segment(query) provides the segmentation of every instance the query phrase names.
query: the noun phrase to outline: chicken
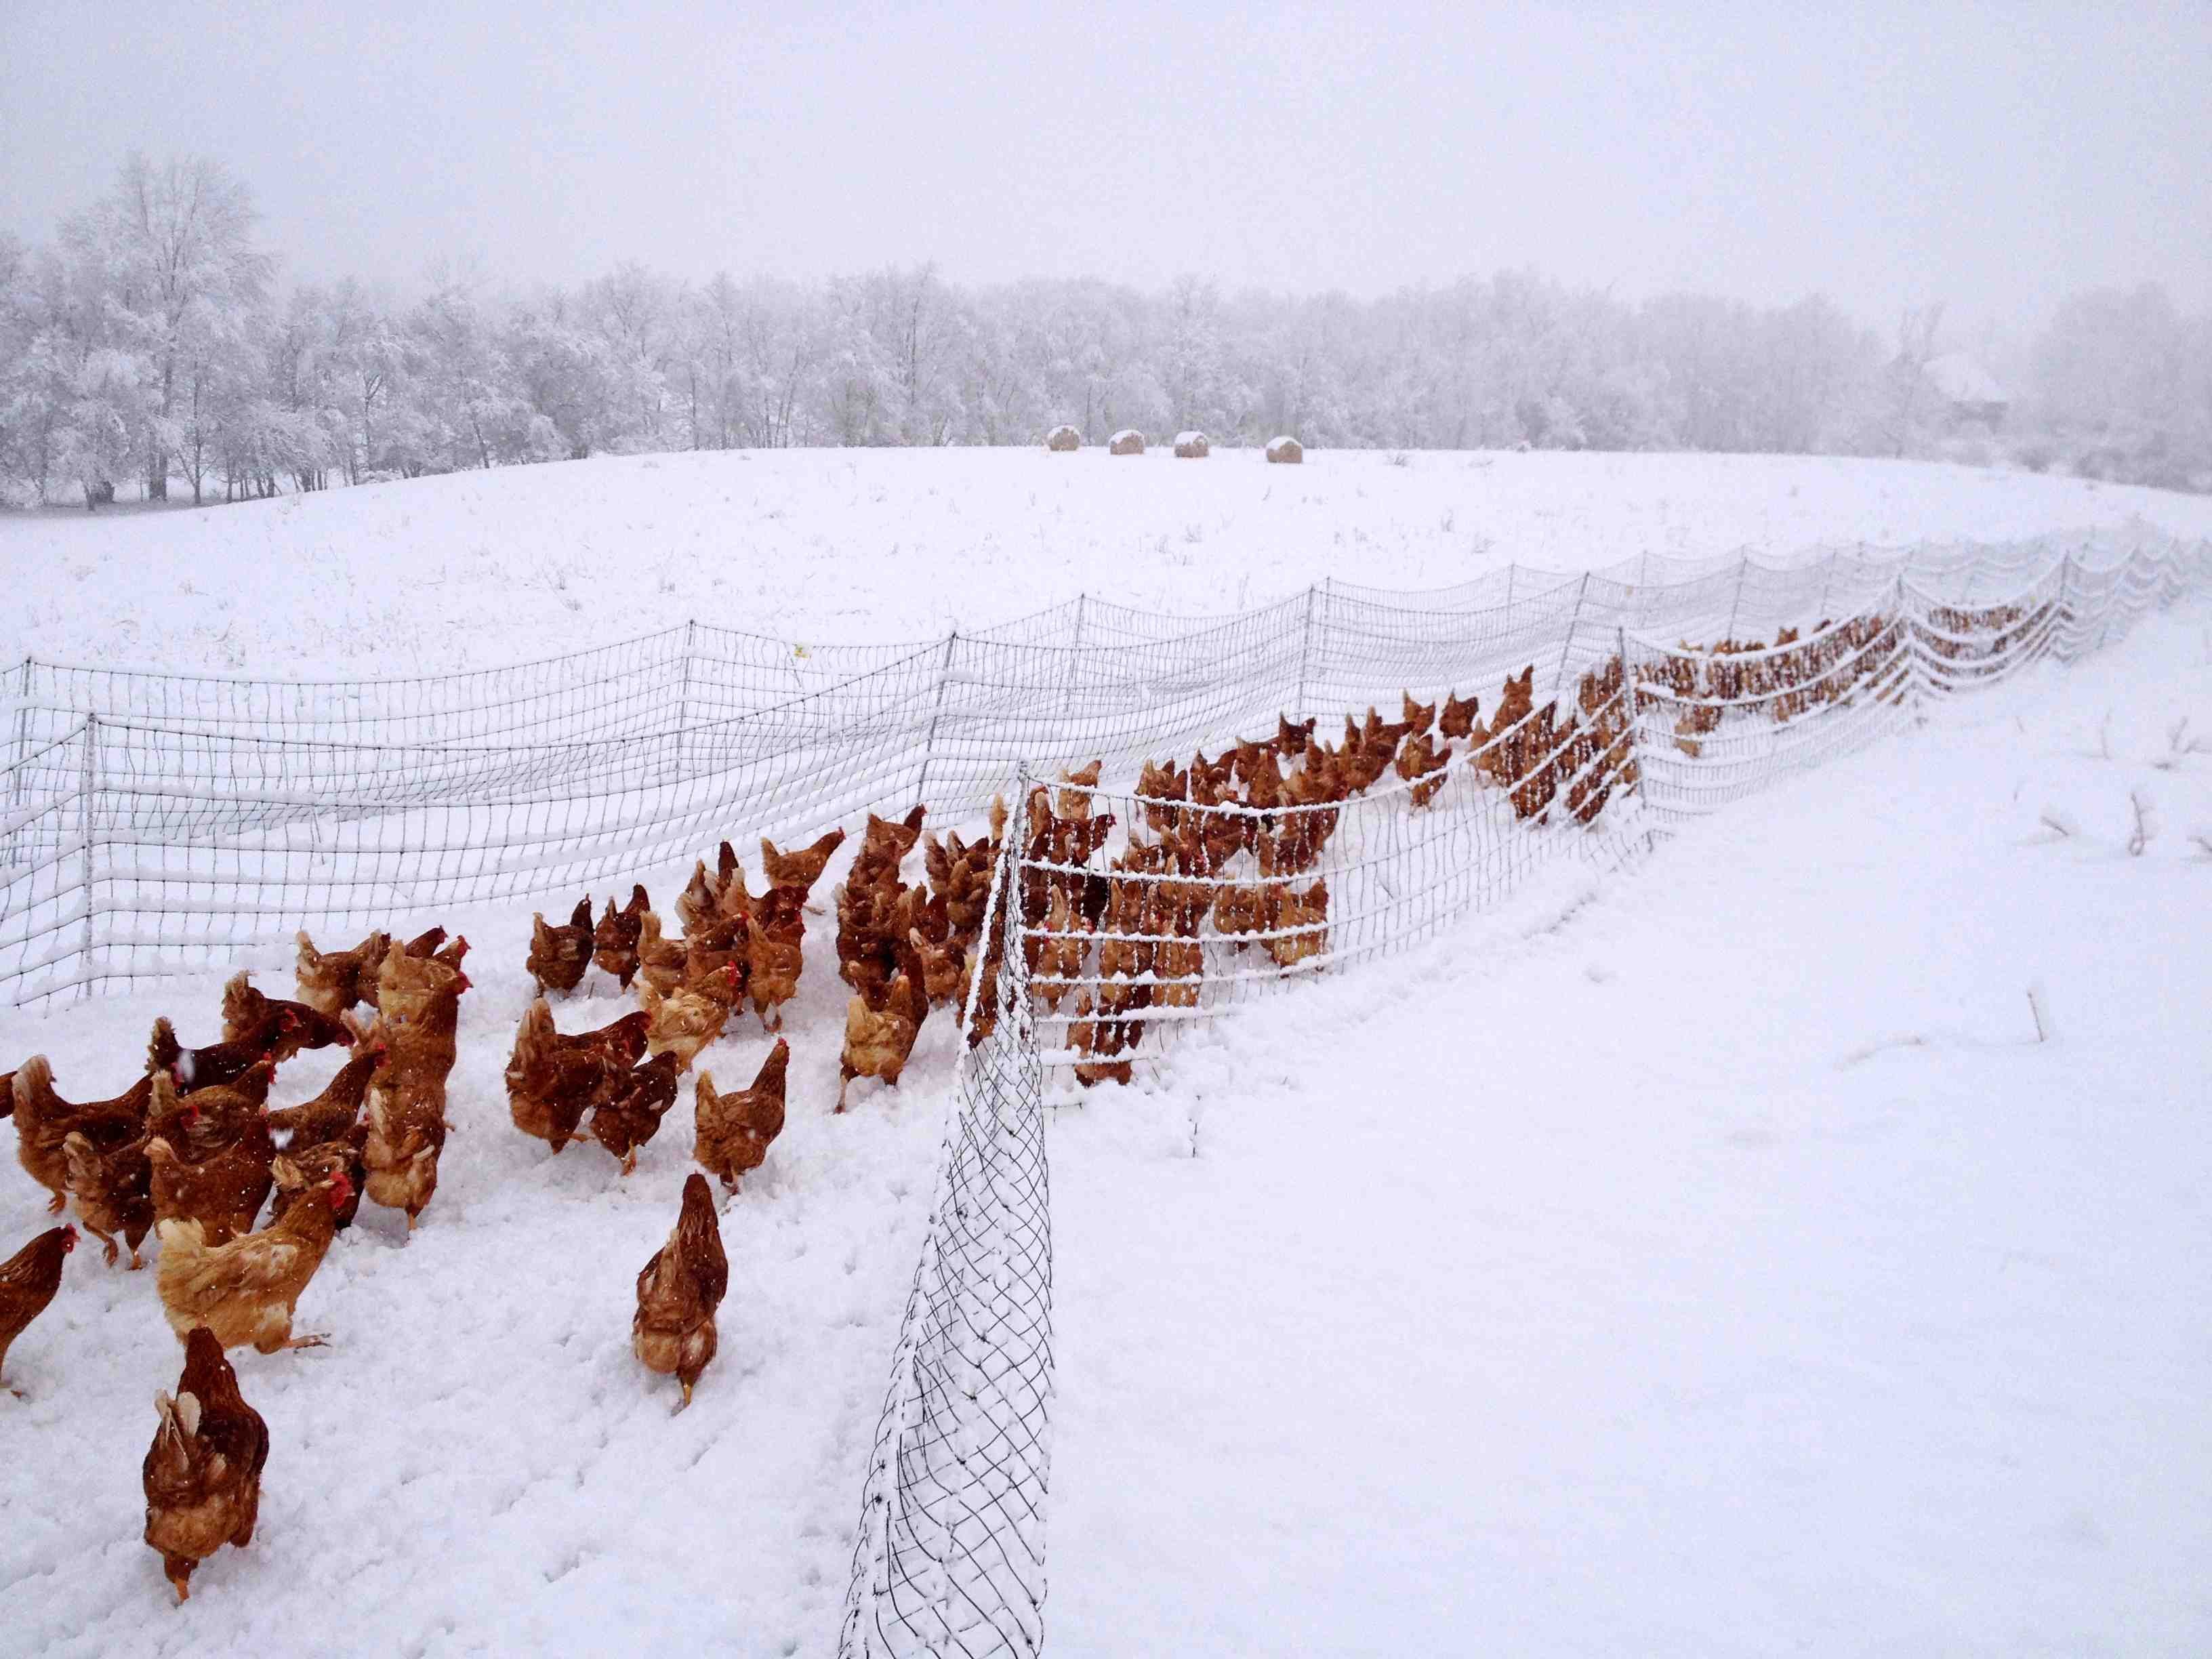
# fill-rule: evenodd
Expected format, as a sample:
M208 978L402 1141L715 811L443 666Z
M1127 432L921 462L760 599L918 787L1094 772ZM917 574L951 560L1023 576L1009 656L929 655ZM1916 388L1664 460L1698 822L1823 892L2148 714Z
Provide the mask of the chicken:
M319 1095L297 1105L268 1111L264 1115L268 1128L276 1133L289 1133L291 1148L302 1149L343 1138L356 1127L373 1078L388 1050L382 1035L362 1043Z
M106 1149L96 1146L83 1133L72 1131L64 1138L64 1151L69 1187L84 1229L102 1242L106 1265L115 1266L121 1253L116 1239L119 1234L131 1252L130 1270L136 1272L144 1266L140 1247L157 1218L152 1195L148 1139L143 1136Z
M665 1000L648 986L641 988L641 1000L649 1018L647 1049L650 1054L676 1054L680 1069L688 1071L699 1053L720 1036L742 986L734 961L718 969L723 986L729 988L728 1000L702 989L686 988Z
M1270 886L1223 885L1217 890L1212 905L1212 918L1217 934L1233 942L1235 950L1240 954L1256 941L1249 937L1262 931L1267 925L1268 895L1276 890Z
M1329 896L1325 881L1316 880L1304 894L1294 893L1286 887L1271 887L1266 890L1268 898L1265 917L1266 927L1275 935L1263 941L1263 947L1279 967L1288 969L1301 962L1323 954L1328 950L1326 927ZM1311 929L1304 932L1288 932L1294 929Z
M1400 748L1393 767L1400 778L1413 785L1410 792L1411 806L1417 809L1428 806L1449 780L1443 774L1453 751L1449 743L1438 744L1425 730L1410 736Z
M295 976L301 1001L334 1018L365 1001L374 1005L375 978L392 941L388 933L375 931L352 950L325 953L318 951L307 932L296 934L298 951Z
M1133 1066L1127 1059L1118 1058L1133 1046L1142 1030L1139 1023L1092 1018L1097 1011L1087 991L1073 1003L1073 1018L1068 1028L1069 1047L1085 1057L1073 1067L1079 1081L1086 1089L1108 1081L1127 1085L1133 1079Z
M178 1040L172 1023L166 1017L156 1019L147 1049L149 1068L167 1072L181 1092L235 1083L264 1059L280 1059L304 1049L351 1043L354 1033L340 1021L297 1003L276 1006L240 1036L209 1047L185 1049Z
M439 1057L448 1071L455 1057L453 1041L457 1027L459 998L473 987L455 951L465 951L466 941L461 939L444 954L417 957L396 948L389 951L379 975L380 1027L387 1043L396 1045L401 1032L411 1033L417 1055ZM423 1049L422 1041L434 1038L435 1049Z
M1486 727L1478 724L1469 734L1477 750L1474 763L1478 770L1496 781L1504 781L1511 761L1507 753L1510 734L1516 736L1516 729L1534 713L1533 691L1534 664L1530 664L1518 677L1509 676L1498 707Z
M592 961L595 932L589 896L579 901L567 926L549 926L541 914L534 914L532 944L525 963L533 978L540 998L550 989L565 994L574 993Z
M191 1219L202 1223L204 1243L216 1247L250 1231L274 1181L270 1166L276 1150L268 1126L258 1109L227 1102L207 1115L220 1117L222 1127L198 1145L176 1146L165 1133L154 1133L145 1143L143 1155L150 1167L152 1208L155 1220ZM170 1079L160 1073L155 1075L153 1109L157 1121L179 1112L188 1120L201 1117L204 1097L244 1095L228 1088L199 1091L179 1106Z
M931 902L945 906L950 938L963 947L972 946L980 936L999 847L989 840L964 844L957 832L950 832L942 846L933 836L924 845L927 875L934 890Z
M642 1012L629 1013L601 1030L570 1037L556 1030L549 1005L542 996L532 1002L519 1028L513 1053L505 1074L513 1121L522 1132L547 1141L557 1154L574 1138L584 1118L645 1054L651 1015Z
M1207 908L1202 894L1195 904L1180 902L1164 888L1155 896L1147 917L1146 932L1165 935L1154 944L1153 970L1156 980L1152 1000L1164 1007L1195 1008L1199 1004L1205 969L1204 948L1197 937L1198 926Z
M642 920L649 908L649 900L644 886L635 884L630 901L621 911L617 911L611 896L593 933L593 962L602 971L617 979L626 992L639 970Z
M685 963L678 993L696 994L720 1003L727 1011L742 1004L750 969L750 951L745 927L750 917L714 919L687 939ZM641 1002L646 1001L646 992L640 990Z
M683 1062L676 1049L660 1051L617 1080L593 1111L588 1133L621 1162L624 1176L635 1172L638 1149L651 1140L676 1100Z
M842 845L847 833L841 828L827 833L808 847L791 852L781 852L764 836L761 842L765 878L768 886L795 888L805 896L818 879L830 860Z
M75 1227L64 1224L40 1235L0 1266L0 1382L4 1382L6 1359L13 1342L47 1308L57 1293L62 1279L64 1257L74 1249L77 1237Z
M784 1125L789 1043L779 1037L750 1088L726 1095L717 1093L711 1073L702 1073L696 1082L695 1158L727 1188L738 1191L744 1174L759 1166Z
M1277 752L1272 745L1239 744L1233 762L1237 775L1245 785L1245 804L1270 812L1281 805L1285 781Z
M748 921L748 985L753 1004L765 1030L781 1030L782 1005L795 996L804 963L803 917L778 915L764 921L757 916Z
M896 945L913 924L916 895L898 877L895 866L867 860L865 852L837 895L838 929L836 945L841 977L854 989L871 995L885 985L896 965Z
M439 1161L449 1127L446 1118L447 1082L456 1057L459 998L470 986L465 973L434 958L410 958L397 947L389 951L379 978L380 1018L367 1039L388 1049L369 1085L363 1158L368 1172L367 1197L382 1206L405 1211L410 1233L435 1193Z
M1417 703L1409 692L1401 692L1403 722L1407 729L1407 736L1419 737L1429 732L1437 719L1438 705L1433 702L1426 705Z
M1025 947L1037 991L1054 1011L1074 987L1069 982L1082 977L1091 941L1091 933L1071 906L1064 886L1052 889L1040 932L1028 939Z
M70 1200L70 1185L64 1143L70 1133L82 1133L96 1149L106 1152L141 1137L151 1095L151 1079L143 1077L124 1094L110 1100L78 1104L64 1101L54 1091L51 1066L43 1055L33 1055L12 1073L11 1096L18 1138L18 1158L25 1171L50 1192L49 1212L59 1214Z
M894 869L912 852L919 839L927 813L926 806L918 803L901 821L887 821L871 812L864 837L862 857L877 861L887 860Z
M1057 791L1055 810L1060 817L1077 820L1086 819L1091 816L1094 792L1098 788L1103 770L1103 760L1095 760L1081 769L1062 771L1063 782L1075 787Z
M272 1000L252 986L249 974L241 970L226 984L222 1006L224 1042L234 1042L262 1029L272 1015L286 1016L280 1035L268 1049L268 1057L279 1065L306 1048L320 1048L334 1043L349 1048L354 1040L352 1030L341 1021L304 1003Z
M1189 770L1147 761L1141 767L1136 792L1144 820L1155 834L1170 835L1182 818L1174 804L1188 800L1190 781Z
M857 993L849 1000L841 1061L841 1088L836 1111L842 1113L850 1082L859 1076L878 1078L889 1086L896 1086L929 1009L921 981L902 970L896 974L875 1005L866 994Z
M443 926L435 926L406 941L403 947L404 956L416 959L435 959L447 962L447 965L459 966L459 954L465 952L467 946L465 939L456 940L451 946L447 944L447 931Z
M693 874L678 896L675 908L680 925L688 937L721 915L720 899L730 876L737 872L738 861L733 849L726 841L720 848L718 876L709 876L703 860L696 863Z
M683 1390L682 1409L690 1404L699 1376L714 1357L719 1345L714 1316L728 1285L728 1267L710 1190L704 1177L695 1171L686 1178L679 1218L668 1239L640 1272L636 1283L637 1306L633 1322L633 1350L647 1370L658 1375L676 1375Z
M638 949L639 973L641 981L665 996L683 985L690 952L683 939L669 940L663 939L661 920L649 909L641 919Z
M937 945L929 941L917 927L908 931L908 940L914 963L919 968L927 1000L932 1008L953 1003L957 999L967 979L967 953L952 944Z
M181 1340L188 1340L195 1327L207 1327L224 1349L249 1345L264 1353L324 1344L322 1336L292 1337L295 1305L319 1267L335 1234L337 1213L350 1194L350 1182L342 1170L325 1176L313 1191L316 1201L295 1202L271 1225L216 1246L207 1243L201 1223L190 1219L164 1220L156 1228L161 1250L155 1279L167 1322Z
M175 1396L158 1392L155 1401L161 1421L141 1470L146 1502L145 1542L163 1557L164 1571L180 1602L189 1599L189 1581L197 1566L227 1543L243 1548L250 1544L257 1522L261 1477L270 1445L264 1419L244 1401L220 1340L204 1326L187 1334L185 1359Z
M1437 727L1440 736L1451 739L1466 739L1473 735L1480 706L1479 698L1459 699L1455 693L1448 694L1443 704Z
M365 1152L371 1128L364 1120L340 1136L276 1155L270 1164L275 1189L269 1212L271 1224L279 1220L298 1202L313 1198L315 1189L332 1173L343 1173L349 1189L335 1212L335 1231L343 1231L353 1225L366 1191L368 1173Z

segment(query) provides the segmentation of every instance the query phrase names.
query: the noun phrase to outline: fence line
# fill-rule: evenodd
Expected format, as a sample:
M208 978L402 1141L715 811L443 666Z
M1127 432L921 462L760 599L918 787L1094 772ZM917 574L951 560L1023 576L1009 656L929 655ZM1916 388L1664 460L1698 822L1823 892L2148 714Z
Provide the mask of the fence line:
M2200 545L2100 566L2074 557L1911 568L1832 564L1801 617L1782 623L1753 563L1687 578L1706 604L1721 574L1735 627L1691 647L1615 616L1604 656L1571 655L1591 583L1579 582L1552 703L1492 705L1493 731L1475 724L1442 765L1307 804L1194 801L1189 787L1128 789L1022 780L989 898L985 938L1000 940L996 977L977 975L966 1013L972 1033L985 995L994 1015L956 1071L938 1194L870 1462L839 1650L842 1656L1036 1656L1042 1649L1051 1389L1049 1224L1042 1123L1051 1070L1084 1085L1122 1079L1166 1039L1272 986L1408 946L1562 862L1611 870L1638 857L1656 830L1880 739L1952 695L2001 683L2035 662L2093 651L2144 612L2212 578L2212 550ZM1734 637L1753 613L1777 620L1764 639Z
M2212 550L2142 534L2124 544L2072 539L1887 553L1840 549L1810 564L1650 556L1575 576L1508 567L1459 586L1407 596L1332 581L1246 613L1208 618L1160 617L1090 596L1000 626L911 645L807 647L694 623L562 658L454 675L362 681L247 681L23 663L0 823L0 999L25 1002L204 965L298 928L344 928L465 905L557 892L690 857L730 830L793 836L923 798L939 823L975 818L1020 766L1073 767L1096 757L1121 777L1151 757L1262 733L1287 708L1334 717L1395 696L1480 688L1534 664L1550 697L1619 653L1621 638L1704 640L1862 612L1903 581L1931 605L2059 578L2066 591L2053 648L2071 655L2111 630L2117 607L2205 568Z

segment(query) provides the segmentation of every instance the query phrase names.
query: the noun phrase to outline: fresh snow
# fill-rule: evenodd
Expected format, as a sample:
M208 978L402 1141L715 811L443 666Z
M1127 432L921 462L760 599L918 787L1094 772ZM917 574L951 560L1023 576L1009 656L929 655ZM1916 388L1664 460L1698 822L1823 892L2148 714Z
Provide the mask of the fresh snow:
M848 1578L859 1496L933 1188L957 1036L941 1014L925 1030L901 1089L856 1082L848 1113L833 1116L846 987L836 976L833 915L810 921L807 971L785 1021L793 1046L787 1128L721 1218L732 1281L719 1319L720 1352L680 1416L675 1381L646 1374L629 1348L635 1276L674 1224L693 1139L691 1079L631 1178L594 1142L556 1155L511 1125L501 1073L528 997L528 914L454 915L472 944L439 1191L411 1239L400 1214L366 1203L301 1298L295 1331L328 1334L329 1349L231 1356L244 1395L268 1420L272 1445L255 1542L205 1562L180 1610L142 1539L141 1460L155 1430L154 1391L175 1387L183 1351L163 1320L152 1272L106 1267L96 1240L82 1238L53 1305L13 1346L7 1379L28 1401L0 1394L0 1654L636 1653L645 1632L671 1650L766 1656L825 1652L833 1644ZM0 1055L47 1053L66 1098L104 1097L128 1085L156 1014L170 1013L188 1043L216 1040L219 978L33 1012L0 1008ZM0 1122L0 1253L54 1224ZM724 1089L747 1085L771 1045L749 1010L699 1061ZM552 1005L563 1031L600 1026L636 1006L594 969L597 994ZM318 1092L343 1058L334 1048L289 1062L273 1097L283 1105ZM289 994L289 963L271 957L256 983ZM672 904L682 872L646 872L654 896ZM843 854L817 890L827 897L850 857Z
M2209 1645L2206 1338L2208 861L2212 607L2195 602L2101 656L1957 705L1918 735L1696 824L1626 876L1541 889L1415 954L1270 998L1183 1042L1159 1076L1054 1109L1056 1421L1047 1623L1050 1652L2200 1652ZM956 1036L939 1016L897 1091L865 1084L831 1116L843 1002L826 915L811 922L786 1133L723 1218L733 1273L717 1359L690 1412L628 1350L635 1273L672 1226L691 1142L690 1089L629 1181L595 1145L556 1157L509 1124L501 1073L526 998L526 910L453 915L475 943L441 1190L417 1236L371 1205L301 1303L330 1350L233 1358L275 1445L256 1543L210 1559L179 1610L143 1542L138 1465L180 1359L152 1285L80 1248L53 1308L15 1344L0 1407L0 1653L830 1651L885 1374L932 1194ZM1033 451L664 456L514 469L211 510L0 517L0 564L24 599L0 653L269 676L428 672L543 655L696 617L805 641L908 638L1005 619L1084 591L1192 613L1255 604L1326 576L1400 586L1454 582L1510 559L1564 569L1631 557L2154 527L2212 535L2212 501L1919 464L1684 456L1311 454L1300 470L1225 451L1206 470ZM72 1098L124 1087L157 1012L212 1041L219 975L46 1011L0 1010L0 1066L43 1050ZM0 1126L0 1254L50 1224ZM724 1086L748 1082L769 1046L749 1016L702 1060ZM556 1013L569 1031L624 1011L603 983ZM287 1066L280 1103L313 1093L338 1062L328 1053ZM2060 1036L2032 1047L2031 983ZM639 872L666 910L684 871ZM2132 788L2155 831L2131 859Z
M2212 744L2211 611L2200 599L2100 657L1942 710L1927 730L1700 821L1623 877L1549 886L1407 957L1273 998L1184 1042L1163 1081L1059 1109L1051 1122L1058 1374L1046 1636L1056 1659L1152 1652L1711 1656L1927 1654L2179 1656L2212 1652L2212 1417L2204 1288L2211 1280ZM2130 791L2148 808L2153 839L2132 858ZM2057 1036L2039 1043L2032 986Z
M2003 538L2144 523L2179 536L2212 536L2212 498L1918 462L1689 454L1450 453L1312 451L1299 469L1267 466L1257 451L1215 449L1206 468L1178 467L1164 445L1140 458L1010 449L732 452L609 459L474 472L193 511L0 513L0 577L19 598L0 625L0 664L31 653L64 662L277 678L432 673L536 659L694 619L810 644L911 641L1002 623L1090 591L1127 604L1186 614L1214 614L1276 599L1325 578L1402 588L1452 585L1508 562L1571 571L1654 553L1702 556L1747 550L1776 561L1823 545Z

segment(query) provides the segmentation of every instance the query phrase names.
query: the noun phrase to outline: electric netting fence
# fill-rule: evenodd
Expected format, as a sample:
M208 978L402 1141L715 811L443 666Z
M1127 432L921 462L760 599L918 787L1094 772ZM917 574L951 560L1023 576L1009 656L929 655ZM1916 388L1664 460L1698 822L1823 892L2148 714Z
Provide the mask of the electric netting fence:
M1427 594L1329 584L1242 616L1176 620L1086 599L996 628L913 645L808 647L696 624L518 668L408 679L289 684L21 664L0 820L0 991L21 1003L211 965L299 927L349 929L625 878L743 835L790 840L921 800L940 825L975 821L1000 793L1012 807L988 898L933 1206L871 1461L840 1650L848 1655L1034 1655L1041 1646L1051 1353L1049 1219L1042 1107L1048 1092L1125 1079L1192 1025L1275 985L1405 948L1554 870L1600 875L1637 856L1659 830L1881 738L1939 698L2093 650L2212 574L2212 544L2134 538L1828 553L1791 563L1649 557L1576 576L1511 568Z
M2078 651L2205 562L2206 552L2144 533L2131 538L1950 546L1892 553L1845 548L1796 563L1645 557L1578 576L1507 567L1454 588L1407 594L1333 583L1239 616L1163 617L1088 597L998 627L902 646L805 646L696 623L534 664L437 676L355 681L255 681L22 662L15 670L0 820L0 998L22 1003L209 965L300 928L336 930L563 890L690 857L731 830L790 838L923 799L937 823L972 821L1024 763L1047 773L1100 759L1109 777L1131 777L1146 759L1263 732L1284 710L1337 717L1407 690L1423 697L1481 687L1528 667L1540 703L1628 649L1766 638L1780 627L1862 617L1905 589L1923 602L1916 659L1948 681L1981 672L1946 648L1944 611L1969 620L2043 584L2055 611L2026 646ZM1723 738L1715 757L1757 746Z
M1199 718L1239 711L1249 741L1212 763L1165 747L1115 763L1135 789L1019 772L990 901L966 1018L975 1042L957 1067L937 1198L868 1471L841 1655L1035 1655L1041 1649L1051 1364L1049 1222L1042 1122L1049 1095L1129 1077L1182 1031L1272 986L1406 947L1555 868L1602 873L1632 858L1669 823L1877 740L1949 693L1996 684L2045 658L2081 655L2212 574L2212 547L2164 545L2100 564L2067 550L1966 550L1917 562L1840 554L1808 569L1726 566L1544 580L1508 572L1519 593L1457 589L1425 610L1331 589L1303 602L1299 709L1352 708L1408 693L1342 737L1269 715L1278 702L1221 687Z

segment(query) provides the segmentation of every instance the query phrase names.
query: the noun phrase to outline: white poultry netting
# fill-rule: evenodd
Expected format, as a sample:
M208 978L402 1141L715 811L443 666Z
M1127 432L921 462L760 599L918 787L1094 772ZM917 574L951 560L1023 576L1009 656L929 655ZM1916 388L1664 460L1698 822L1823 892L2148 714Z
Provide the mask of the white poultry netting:
M1483 686L1531 665L1540 701L1619 651L1623 634L1712 641L1855 612L1898 585L1967 610L2039 579L2060 580L2071 611L2103 619L2205 554L2145 532L2122 541L2053 541L1884 554L1844 549L1790 565L1647 558L1577 577L1508 567L1455 588L1407 595L1332 583L1243 615L1203 619L1158 617L1088 597L997 628L919 644L808 647L696 623L559 659L464 674L362 681L270 682L22 662L15 672L0 816L0 998L21 1003L205 965L299 928L345 930L464 905L556 892L690 855L726 833L806 836L860 814L926 800L938 823L975 817L1022 763L1048 770L1102 758L1108 776L1131 776L1144 759L1265 732L1284 709L1334 716L1397 695Z
M793 838L921 799L939 823L978 817L998 792L1016 801L983 936L1000 941L1000 970L972 994L933 1213L871 1462L840 1648L845 1654L1035 1654L1042 1645L1051 1363L1049 1214L1042 1109L1052 1072L1096 1084L1154 1055L1173 1034L1274 984L1403 948L1558 866L1613 869L1668 824L1876 739L1938 697L2092 649L2212 573L2212 548L2142 536L1883 552L1847 548L1789 564L1653 558L1572 577L1510 567L1456 588L1408 595L1332 583L1239 617L1176 620L1086 599L994 629L911 646L805 648L697 624L515 669L410 679L295 684L21 664L0 814L0 996L26 1003L200 966L301 927L344 929L563 890L689 859L724 836ZM1249 753L1218 790L1158 773L1146 790L1024 782L1098 759L1109 781L1279 732L1279 715L1304 713L1327 744L1346 714L1396 720L1401 692L1437 707L1427 745L1334 799L1285 796L1307 752Z
M1614 574L1531 581L1517 595L1488 581L1418 607L1333 591L1310 597L1301 708L1340 708L1408 687L1425 698L1454 686L1482 706L1391 710L1443 737L1341 799L1300 803L1264 780L1334 764L1281 732L1279 754L1247 750L1223 799L1204 801L1164 744L1140 792L1023 778L990 902L1004 944L989 1029L959 1065L938 1198L872 1457L841 1644L842 1655L1035 1655L1042 1649L1051 1361L1049 1222L1042 1110L1056 1067L1085 1085L1123 1079L1176 1032L1270 986L1405 947L1562 862L1613 868L1668 824L1878 739L1947 695L1996 683L2040 659L2093 651L2144 613L2212 577L2212 548L2163 545L2099 562L2057 548L1979 550L1914 561L1838 555L1811 568L1772 570L1739 561L1656 586ZM1497 695L1516 664L1526 675L1520 696Z

